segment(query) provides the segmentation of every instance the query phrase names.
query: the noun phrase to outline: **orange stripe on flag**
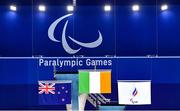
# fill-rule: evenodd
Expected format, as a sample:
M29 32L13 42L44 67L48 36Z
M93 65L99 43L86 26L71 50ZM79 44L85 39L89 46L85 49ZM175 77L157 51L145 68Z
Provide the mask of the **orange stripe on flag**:
M109 71L102 71L104 72L100 72L100 83L101 93L111 93L111 72Z

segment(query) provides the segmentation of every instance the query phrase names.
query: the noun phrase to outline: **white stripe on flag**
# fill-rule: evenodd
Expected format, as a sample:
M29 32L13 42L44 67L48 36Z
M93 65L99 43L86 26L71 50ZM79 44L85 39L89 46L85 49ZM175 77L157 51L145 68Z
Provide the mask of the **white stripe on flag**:
M89 73L90 81L89 79L90 83L90 93L100 93L100 72L91 72Z

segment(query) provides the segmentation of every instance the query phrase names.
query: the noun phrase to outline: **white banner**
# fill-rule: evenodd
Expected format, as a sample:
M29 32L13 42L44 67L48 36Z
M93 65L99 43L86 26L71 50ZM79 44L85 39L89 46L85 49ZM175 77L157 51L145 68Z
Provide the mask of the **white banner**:
M145 81L139 80L141 81L135 80L137 81L118 81L118 94L119 104L128 105L146 105L151 104L151 82L149 81Z

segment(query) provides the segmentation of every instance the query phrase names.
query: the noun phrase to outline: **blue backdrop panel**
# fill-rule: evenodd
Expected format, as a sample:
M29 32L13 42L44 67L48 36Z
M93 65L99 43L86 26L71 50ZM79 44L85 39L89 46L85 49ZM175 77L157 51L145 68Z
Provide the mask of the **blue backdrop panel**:
M48 30L51 24L57 19L67 14L66 7L64 6L57 6L51 5L53 6L48 6L48 8L46 12L39 12L38 10L34 9L33 14L33 25L34 23L33 30L34 33L33 38L33 55L53 56L70 56L64 50L61 42L54 42L49 39L48 34ZM55 31L54 35L57 40L62 41L62 30L65 23L65 20L63 20L61 24L60 22L55 29ZM67 31L69 31L66 33L71 34L68 36L72 36L73 34L73 17L69 17L66 19L70 21L68 25Z
M153 59L152 64L152 79L153 83L167 83L172 84L170 83L174 84L178 83L179 85L180 81L180 75L177 73L180 73L179 65L180 63L180 59L174 59L166 58L163 58L159 59Z
M3 85L7 85L11 84L9 85L26 84L31 84L35 83L38 78L38 66L37 68L38 64L38 63L39 62L34 59L0 59L0 73L1 79L0 84Z
M94 56L114 55L115 55L116 48L115 33L116 35L115 28L115 11L113 8L111 12L109 12L105 13L101 6L97 6L93 5L95 6L78 6L74 14L74 35L73 35L75 39L84 42L90 42L94 41L98 39L98 30L102 33L103 39L103 41L101 45L96 48L91 49L83 48L82 49L77 55ZM74 45L77 47L80 47L76 45Z
M123 6L117 6L116 11L116 17L117 15L116 22L116 34L117 32L116 39L116 44L117 51L116 51L118 56L127 56L131 55L134 56L138 56L155 55L156 53L156 32L157 34L156 27L156 6L151 5L147 5L141 6L141 7L140 11L136 12L133 12L131 9L131 5L127 5Z
M74 55L97 56L111 55L126 56L135 56L154 55L156 54L165 56L172 55L180 55L179 48L179 38L180 32L178 31L180 24L179 20L180 16L179 11L179 5L170 5L168 11L160 11L159 6L151 5L145 5L141 6L141 10L138 12L133 12L130 5L113 6L111 12L105 12L101 6L97 5L87 6L77 6L74 12L73 16L67 18L57 25L55 32L55 38L61 41L62 29L65 23L65 20L69 20L69 23L67 27L67 36L71 36L79 41L86 42L91 42L97 39L98 35L98 30L100 30L103 36L103 40L102 44L98 47L93 49L83 48L77 53ZM0 23L1 27L0 28L1 31L0 36L0 56L27 56L31 57L32 55L55 56L72 56L65 52L62 46L61 42L57 43L52 41L48 38L48 28L56 19L69 13L66 9L66 6L60 5L61 6L53 5L47 5L47 10L44 12L38 12L38 5L34 4L35 5L20 5L17 11L15 12L10 11L8 6L2 5L0 7L0 16L1 14ZM76 49L80 47L80 46L74 43L67 37L67 41L71 47Z
M107 67L101 66L97 66L97 69L112 69L112 94L106 96L110 97L114 101L118 101L117 80L126 80L124 79L132 80L139 79L144 80L148 79L152 80L152 104L147 106L127 106L126 109L179 109L180 98L179 94L180 92L179 87L180 82L179 77L180 69L178 68L180 65L180 58L168 58L170 59L157 58L111 58L113 65ZM53 76L53 67L47 67L39 66L38 59L0 59L0 72L1 76L0 85L2 89L0 93L0 100L4 100L0 102L0 109L65 109L65 106L39 106L38 101L38 80L50 80L54 79ZM69 67L57 68L58 71L68 71L73 72L79 69L92 69L95 67L88 67L84 66L71 68ZM101 59L111 59L109 58L98 58ZM78 59L85 61L85 58L81 59ZM59 60L63 60L60 57ZM69 58L62 58L65 59Z
M9 7L2 5L0 5L0 44L0 56L30 56L31 58L32 54L32 34L33 36L32 29L32 24L33 26L32 19L32 7L27 5L28 6L21 6L17 9L20 11L16 12L13 12L9 10Z
M117 70L116 68L116 73L117 79L115 80L151 80L152 74L151 64L151 60L150 58L148 59L139 58L139 59L132 58L128 59L129 58L125 59L119 59L115 62L117 62L116 66ZM112 82L116 82L118 81L114 81Z
M177 29L180 29L180 23L179 18L180 20L180 15L179 11L180 9L179 5L170 5L168 10L164 12L160 11L157 12L159 12L158 19L158 25L157 23L158 29L158 39L159 55L175 56L178 55L178 56L180 55L180 51L179 49L180 45L180 41L179 37L180 35L180 31Z

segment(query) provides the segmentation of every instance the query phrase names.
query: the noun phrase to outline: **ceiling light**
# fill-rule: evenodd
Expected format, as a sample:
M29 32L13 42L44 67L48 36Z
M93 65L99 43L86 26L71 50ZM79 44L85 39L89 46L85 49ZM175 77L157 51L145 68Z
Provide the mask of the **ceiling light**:
M39 5L39 11L43 11L41 12L46 11L46 7L43 5Z
M140 8L139 5L136 4L132 6L132 10L135 11L139 11Z
M10 10L15 11L17 10L17 7L15 5L11 5L10 8Z
M67 11L74 11L74 6L70 5L67 6Z
M105 11L111 11L111 6L109 5L105 5L104 8Z
M163 4L161 7L162 12L163 11L168 9L168 5L167 4Z

